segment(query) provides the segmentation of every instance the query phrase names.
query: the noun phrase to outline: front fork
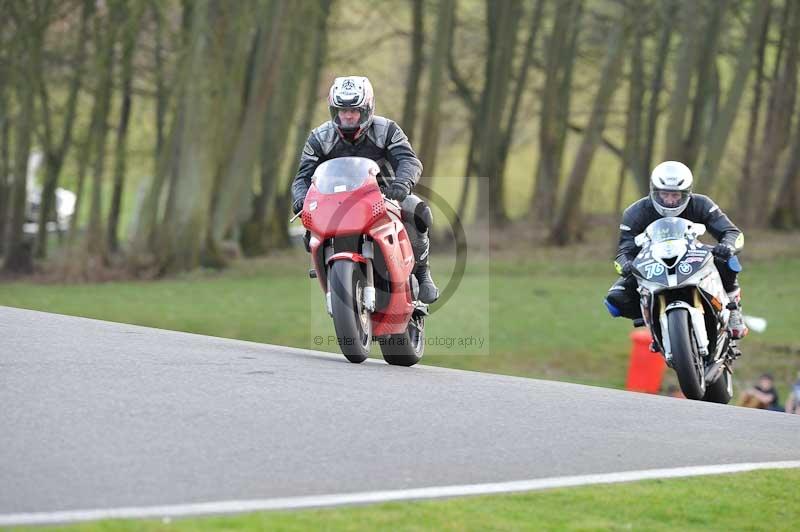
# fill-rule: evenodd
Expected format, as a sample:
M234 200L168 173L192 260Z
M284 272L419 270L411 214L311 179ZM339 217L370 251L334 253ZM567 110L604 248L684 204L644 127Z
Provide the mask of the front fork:
M704 317L704 311L698 291L694 290L694 305L678 300L667 305L665 296L661 294L654 296L649 290L639 287L638 291L640 292L642 315L652 334L654 318L652 314L654 303L654 297L658 297L660 313L657 317L661 335L660 339L656 338L660 344L667 363L671 367L672 356L667 317L668 311L678 308L684 308L688 311L691 321L693 336L700 356L704 358L708 355L709 340Z
M373 242L365 237L365 239L362 245L362 254L366 261L366 285L363 292L363 304L366 310L370 312L374 312L376 304L376 295L374 281L373 261L374 257L374 246Z
M669 361L672 355L667 322L669 311L679 308L684 308L688 311L691 321L692 331L695 343L698 349L698 354L704 358L708 355L708 348L709 342L703 312L683 301L674 301L665 307L659 316L665 356ZM663 296L660 296L662 305L662 309L664 304Z
M658 318L661 331L661 338L662 348L667 364L672 367L672 356L667 323L667 311L676 308L686 308L690 316L694 339L700 356L707 359L709 342L704 316L705 310L701 302L699 292L696 288L693 294L693 306L684 301L675 301L666 306L666 299L663 294L658 295L660 312ZM715 382L726 368L731 372L733 363L741 354L736 342L729 337L725 338L720 336L717 340L717 347L715 355L705 369L705 382ZM652 333L652 313L654 297L648 290L640 288L642 313L646 323ZM720 330L719 335L725 334L725 330Z
M362 290L362 304L365 310L369 312L374 312L376 304L376 295L374 281L373 261L374 257L374 247L373 242L364 236L361 253L353 252L348 252L353 256L344 260L354 260L358 262L364 263L366 271L366 283ZM326 309L329 315L333 315L331 299L330 272L326 276L327 283L326 290ZM326 246L323 256L325 264L331 265L331 258L336 259L332 245Z

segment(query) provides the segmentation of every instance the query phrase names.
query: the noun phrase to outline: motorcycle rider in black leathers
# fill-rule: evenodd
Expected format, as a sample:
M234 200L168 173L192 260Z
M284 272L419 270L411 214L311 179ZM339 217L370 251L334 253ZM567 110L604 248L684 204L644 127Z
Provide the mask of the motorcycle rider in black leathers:
M429 230L432 222L432 214L428 205L411 191L420 178L423 168L401 127L391 120L374 114L375 103L373 88L368 78L357 76L336 77L329 92L328 103L331 119L313 130L306 141L300 156L299 168L292 184L293 213L301 212L315 169L323 162L337 157L356 156L374 160L382 170L379 179L382 191L386 198L399 201L402 212L402 219L411 243L416 263L414 272L419 284L419 299L424 303L431 303L438 299L438 290L431 276L429 264Z
M611 315L635 319L642 318L636 279L631 273L632 262L641 249L633 242L637 235L644 232L649 224L664 216L677 216L705 226L718 243L713 249L714 261L719 273L723 286L731 300L729 326L732 338L737 339L742 338L749 332L742 318L740 290L737 279L738 267L735 272L729 264L729 259L742 249L744 238L741 232L709 197L692 193L693 177L690 169L680 162L666 161L655 167L650 178L650 194L629 206L623 213L615 267L620 277L609 289L605 303ZM650 350L657 350L655 344Z

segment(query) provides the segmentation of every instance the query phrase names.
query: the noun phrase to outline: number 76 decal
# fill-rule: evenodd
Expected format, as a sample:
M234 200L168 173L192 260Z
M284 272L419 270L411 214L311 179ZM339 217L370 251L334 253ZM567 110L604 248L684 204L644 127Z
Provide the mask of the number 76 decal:
M661 276L664 272L664 266L658 263L651 263L644 267L644 273L646 278L650 279L656 276Z

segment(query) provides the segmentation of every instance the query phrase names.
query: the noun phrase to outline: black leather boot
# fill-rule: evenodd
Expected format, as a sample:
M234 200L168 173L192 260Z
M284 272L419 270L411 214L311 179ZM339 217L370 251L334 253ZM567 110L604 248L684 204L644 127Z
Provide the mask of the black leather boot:
M411 236L412 246L414 252L416 264L415 269L415 275L419 283L419 300L424 303L429 304L435 302L439 296L439 291L432 278L429 263L429 254L430 244L428 231Z

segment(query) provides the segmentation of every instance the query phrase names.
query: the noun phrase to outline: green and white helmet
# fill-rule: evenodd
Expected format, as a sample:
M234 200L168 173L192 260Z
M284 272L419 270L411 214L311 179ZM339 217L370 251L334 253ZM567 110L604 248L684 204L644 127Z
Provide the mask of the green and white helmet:
M675 161L665 161L656 166L653 170L650 177L650 197L654 207L660 215L674 217L680 215L686 208L691 198L693 183L693 176L691 170L681 162Z

